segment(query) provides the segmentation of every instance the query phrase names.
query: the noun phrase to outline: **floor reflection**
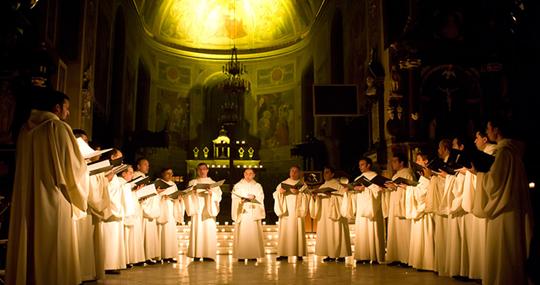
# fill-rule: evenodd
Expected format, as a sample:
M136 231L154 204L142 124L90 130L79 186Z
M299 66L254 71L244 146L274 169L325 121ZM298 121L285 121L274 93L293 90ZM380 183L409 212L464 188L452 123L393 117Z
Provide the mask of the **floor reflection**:
M201 261L195 261L182 255L175 264L166 264L138 267L121 271L121 275L107 275L105 280L95 283L84 283L88 284L187 284L337 284L476 284L473 282L465 282L446 277L440 277L431 272L420 272L411 268L393 267L385 265L356 264L352 258L347 258L345 263L330 262L326 263L319 257L311 255L300 261L290 257L288 261L275 261L275 254L270 254L256 261L240 262L232 259L232 255L218 255L215 262Z

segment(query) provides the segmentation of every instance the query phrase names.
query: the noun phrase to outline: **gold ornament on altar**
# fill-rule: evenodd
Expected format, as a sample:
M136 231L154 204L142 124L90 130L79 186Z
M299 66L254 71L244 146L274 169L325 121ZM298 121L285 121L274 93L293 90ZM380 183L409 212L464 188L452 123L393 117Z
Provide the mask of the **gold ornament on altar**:
M203 150L203 155L205 159L209 157L208 156L209 151L208 147L204 147Z
M244 157L245 150L242 148L244 147L240 147L238 150L239 157L242 158Z
M253 158L254 154L254 150L251 146L248 150L248 154L250 159Z
M193 149L193 152L194 158L198 158L198 155L200 150L196 147Z

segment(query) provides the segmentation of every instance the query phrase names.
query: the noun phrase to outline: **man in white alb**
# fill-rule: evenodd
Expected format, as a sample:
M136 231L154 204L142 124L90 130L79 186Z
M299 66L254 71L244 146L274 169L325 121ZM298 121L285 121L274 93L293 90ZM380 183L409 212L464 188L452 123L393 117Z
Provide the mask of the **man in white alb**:
M210 187L202 189L194 189L188 194L183 197L185 206L186 214L191 217L191 229L188 250L186 255L195 259L200 258L204 261L214 261L216 257L216 245L217 239L216 216L218 215L220 208L219 204L222 197L222 192L219 186L210 188ZM197 177L189 182L188 186L195 186L199 184L211 185L215 181L208 177L208 173L209 169L207 163L199 163L197 166Z
M354 186L354 191L347 191L344 195L342 207L342 213L348 218L355 218L355 246L354 259L361 263L370 262L376 264L384 261L385 253L384 230L384 223L381 205L381 197L380 193L382 190L379 186L372 184L368 186ZM369 157L364 157L359 160L359 168L362 174L354 180L359 180L362 176L369 180L375 177L377 174L371 170L372 165L372 161Z
M254 170L247 167L244 171L244 178L233 186L231 213L232 219L235 223L233 254L233 258L240 260L245 259L254 261L264 256L264 243L263 231L261 222L265 217L264 198L264 194L262 186L254 180L255 176Z
M87 210L88 184L88 174L85 160L81 154L71 128L64 120L69 114L69 98L61 92L40 88L36 97L39 101L35 102L28 121L21 128L17 142L16 167L11 205L6 274L8 284L79 284L81 280L76 232L73 226L72 214L76 207L80 212Z
M352 255L351 247L350 234L347 219L341 215L341 204L343 195L345 191L344 187L334 178L335 172L332 167L328 166L323 169L323 177L325 181L318 189L330 188L332 192L313 194L309 204L309 211L312 218L317 221L317 233L315 251L315 255L327 257L322 261L333 261L344 262L346 257Z
M289 178L277 185L276 190L273 195L275 201L274 206L274 210L279 219L279 224L278 231L279 235L277 253L278 255L277 260L283 260L290 256L297 256L297 260L302 260L307 254L307 246L306 242L304 221L309 205L309 195L303 192L308 187L300 180L301 172L299 166L292 166L289 171ZM289 188L288 190L283 187Z

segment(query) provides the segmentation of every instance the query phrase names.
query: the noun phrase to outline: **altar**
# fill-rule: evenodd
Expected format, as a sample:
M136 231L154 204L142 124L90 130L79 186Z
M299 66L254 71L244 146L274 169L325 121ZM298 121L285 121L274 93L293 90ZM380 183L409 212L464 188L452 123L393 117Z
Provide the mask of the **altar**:
M215 180L220 180L225 179L227 184L236 183L242 176L242 169L251 168L258 170L264 168L260 160L256 159L258 156L255 145L244 139L240 140L231 140L226 131L223 127L217 136L212 142L211 149L207 146L202 145L196 146L192 149L192 155L191 159L186 160L187 168L187 175L190 179L196 177L196 168L199 163L206 163L209 168L209 177Z

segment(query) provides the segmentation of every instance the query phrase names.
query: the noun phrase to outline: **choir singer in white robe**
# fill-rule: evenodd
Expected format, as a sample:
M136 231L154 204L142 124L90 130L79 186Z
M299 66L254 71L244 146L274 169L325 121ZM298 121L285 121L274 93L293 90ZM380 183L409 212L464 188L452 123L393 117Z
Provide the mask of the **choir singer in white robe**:
M372 184L367 187L363 186L355 186L353 191L348 191L344 194L342 207L342 213L348 218L356 217L355 224L355 243L354 258L359 262L366 262L370 261L375 264L384 261L385 253L384 228L384 223L381 205L381 188L374 184ZM378 175L371 170L372 162L370 158L364 157L359 160L359 168L362 174L354 180L359 180L362 175L369 180Z
M190 237L187 256L194 258L201 258L205 261L214 261L216 257L216 246L217 238L216 217L219 213L222 194L220 187L215 187L202 191L198 190L194 190L189 194L183 197L187 215L191 217ZM197 178L190 181L188 186L193 186L199 184L210 184L216 182L208 177L208 165L205 163L199 163L197 166Z
M124 199L124 191L131 191L131 185L126 183L124 179L115 175L108 185L109 203L104 211L104 217L96 223L95 232L96 241L100 244L103 255L103 264L106 274L120 274L119 269L125 269L127 264L126 257L124 234L124 223L123 221L126 211ZM117 150L111 156L111 160L117 159L122 157L122 153Z
M94 242L94 228L92 212L92 206L98 197L105 191L109 182L113 177L114 173L110 172L105 175L105 173L96 174L89 177L89 189L88 204L89 208L86 212L78 211L74 211L74 213L79 213L74 215L74 222L77 232L77 238L79 250L79 258L81 269L81 277L83 281L89 281L103 278L105 272L96 272L96 260L100 257L96 257L96 246ZM73 132L76 138L81 152L84 156L95 151L87 144L88 140L85 130L78 129L74 129ZM100 157L86 158L87 163Z
M435 268L434 233L434 227L433 214L426 212L426 203L428 188L431 182L428 177L432 177L430 171L426 166L428 162L427 155L420 153L416 155L416 163L424 167L419 179L417 186L406 186L405 208L406 218L411 220L411 231L408 260L408 264L417 269L433 271Z
M142 211L142 228L144 244L144 251L146 260L145 262L150 265L159 263L155 260L161 259L161 244L158 237L157 223L156 220L161 215L160 200L160 196L153 196L141 200L140 202ZM137 171L134 172L134 179L141 176L146 177L149 173L150 162L146 158L142 157L142 158L137 159Z
M309 195L303 192L308 187L303 183L298 189L293 187L288 191L282 188L281 183L277 186L273 196L275 201L274 206L274 211L279 218L277 260L285 260L289 256L297 256L297 260L302 260L307 254L307 247L305 233L304 219L307 214L309 199ZM294 186L300 182L301 172L299 166L292 166L289 171L289 178L282 182L283 183Z
M474 199L473 214L479 217L485 217L487 222L486 249L483 271L483 284L527 284L526 263L529 252L532 233L532 213L526 174L523 160L523 145L519 142L506 137L510 130L508 121L495 119L488 122L486 131L490 140L495 141L497 145L495 160L487 173L477 172L477 186Z
M233 254L233 258L241 259L256 260L264 256L264 243L263 231L261 222L265 217L264 198L264 194L262 186L254 180L255 176L254 170L247 167L244 171L244 178L234 185L233 190L231 211L232 219L235 223Z
M142 210L135 191L143 187L143 185L137 186L129 184L123 187L123 206L125 210L124 213L124 235L126 254L126 261L129 267L135 264L139 264L145 261L142 227ZM119 179L123 185L133 179L134 170L132 166L128 166L127 170L123 171Z
M175 204L171 198L166 195L163 195L160 203L161 213L159 218L157 219L159 240L161 241L161 257L164 262L169 262L176 263L179 254L177 234L176 221L174 208ZM161 172L161 179L173 188L173 191L177 191L177 185L172 180L174 175L172 168L164 168Z
M64 122L69 113L69 99L65 94L43 88L36 95L43 101L35 104L28 120L21 128L17 142L16 167L11 205L6 274L8 284L77 284L81 282L76 231L71 216L75 208L83 211L87 210L88 184L88 174L85 161L80 152L70 126Z
M309 211L312 218L317 221L317 233L315 250L315 254L319 256L325 256L324 261L333 261L337 259L338 262L345 262L345 257L352 255L351 246L350 235L347 218L341 216L341 204L343 195L345 191L344 187L334 178L335 172L332 167L326 166L323 171L323 176L325 183L320 186L319 189L327 187L338 190L329 194L322 193L314 194L309 204Z
M404 264L408 263L409 248L410 242L410 234L411 224L410 220L405 218L405 190L401 187L395 187L393 191L390 192L390 200L388 214L387 242L386 259L387 262L396 262ZM405 167L408 163L407 157L401 153L395 153L391 160L391 168L397 172L393 175L392 180L398 179L398 177L410 180L414 180L413 174L410 168Z

